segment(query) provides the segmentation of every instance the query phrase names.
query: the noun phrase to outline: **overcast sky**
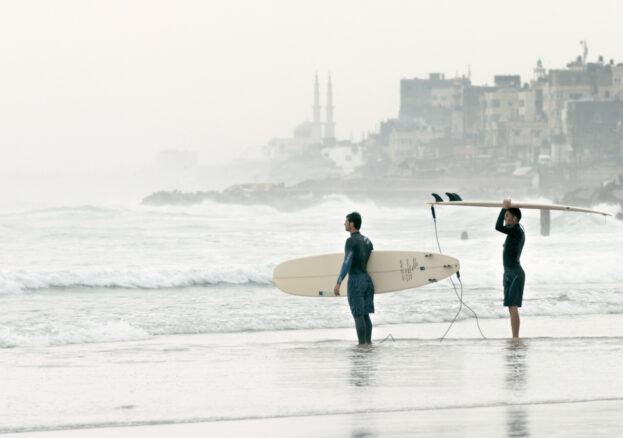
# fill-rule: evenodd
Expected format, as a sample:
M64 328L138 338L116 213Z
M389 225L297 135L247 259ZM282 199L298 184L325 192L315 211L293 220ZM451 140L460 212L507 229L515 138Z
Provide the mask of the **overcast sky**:
M397 116L400 78L426 77L429 72L442 72L449 76L466 74L469 64L476 84L492 83L493 74L521 74L523 80L529 80L538 57L542 59L546 68L559 68L582 52L578 41L588 40L590 61L600 55L623 62L623 1L446 1L280 0L174 1L0 0L0 172L23 175L79 168L91 172L152 166L156 152L169 148L198 150L203 163L223 162L265 144L272 137L288 137L299 122L310 119L314 72L319 72L323 97L328 71L332 73L337 137L360 139L363 132L377 129L380 121Z

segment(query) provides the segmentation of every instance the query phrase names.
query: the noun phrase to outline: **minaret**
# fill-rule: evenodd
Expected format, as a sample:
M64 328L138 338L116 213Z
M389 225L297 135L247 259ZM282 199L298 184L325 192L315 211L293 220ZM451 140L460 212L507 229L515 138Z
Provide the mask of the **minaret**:
M545 80L546 75L546 71L543 67L543 65L541 59L538 59L537 62L536 68L533 69L534 75L534 80L538 81L542 81Z
M328 145L333 145L335 142L335 124L333 120L333 114L332 93L332 83L331 76L329 73L327 89L326 114L326 118L324 136L324 143Z
M321 141L321 132L322 126L320 120L320 112L321 110L319 93L320 95L319 86L318 75L316 71L315 77L314 90L313 122L313 126L312 137L315 142L320 143Z

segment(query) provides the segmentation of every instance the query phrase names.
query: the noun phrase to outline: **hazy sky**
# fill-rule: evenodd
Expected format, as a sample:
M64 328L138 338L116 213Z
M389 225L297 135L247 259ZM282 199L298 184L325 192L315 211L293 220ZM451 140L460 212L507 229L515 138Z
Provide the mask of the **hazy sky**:
M266 143L270 138L290 136L297 123L311 118L313 75L318 70L323 96L328 71L332 73L337 137L360 139L363 132L377 129L380 121L398 115L400 78L423 77L434 70L448 75L465 74L470 64L474 83L492 83L493 74L520 73L528 81L538 57L542 59L546 68L559 68L580 54L579 40L588 40L590 60L602 55L623 62L623 1L447 1L278 0L176 1L0 0L0 172L22 175L59 172L62 168L101 172L152 165L156 151L170 148L198 150L203 163L223 162Z

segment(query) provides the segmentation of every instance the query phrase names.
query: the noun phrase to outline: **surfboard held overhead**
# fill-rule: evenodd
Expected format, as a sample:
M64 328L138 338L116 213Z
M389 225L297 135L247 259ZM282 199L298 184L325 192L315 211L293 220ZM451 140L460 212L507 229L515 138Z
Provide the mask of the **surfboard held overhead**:
M436 282L452 275L460 269L459 259L437 253L408 251L373 251L368 262L367 270L371 277L374 284L376 294L410 289ZM279 264L274 271L273 277L276 287L287 293L301 296L320 297L335 297L333 290L344 258L344 253L334 253L294 259ZM347 296L348 276L341 284L340 296Z
M511 207L527 209L550 210L576 212L595 214L606 216L611 216L610 213L579 207L554 204L525 203L519 202L511 202ZM426 202L428 205L441 206L450 206L479 207L502 208L502 202L496 201L460 201L456 200L446 201L437 201ZM438 195L434 198L437 199Z

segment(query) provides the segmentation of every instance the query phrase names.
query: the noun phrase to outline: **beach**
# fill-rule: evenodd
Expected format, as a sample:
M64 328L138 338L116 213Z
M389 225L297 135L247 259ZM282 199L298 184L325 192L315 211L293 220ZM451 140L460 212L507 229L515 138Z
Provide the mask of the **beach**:
M5 383L3 393L4 406L2 417L6 436L118 436L206 436L292 436L513 436L615 436L623 425L620 415L623 398L621 316L545 317L525 318L524 337L517 342L507 338L509 327L504 320L480 320L486 339L482 339L473 319L457 322L445 340L438 339L448 326L438 323L376 327L375 346L368 348L355 347L352 330L342 329L247 334L170 336L146 341L59 347L42 363L32 363L41 354L35 349L4 352L1 369ZM36 432L40 423L46 424L46 431ZM67 414L76 420L68 424ZM553 332L565 334L551 338Z
M161 209L126 206L85 206L5 212L0 215L4 255L0 276L0 433L4 436L195 436L558 436L617 436L623 425L619 415L623 406L623 287L623 273L617 268L623 236L621 223L585 215L553 214L551 237L538 236L538 215L525 214L526 244L522 260L527 276L519 342L511 340L508 313L501 304L501 246L505 238L493 229L497 210L437 211L439 246L428 210L357 204L364 218L363 233L371 237L376 249L440 250L461 260L461 283L446 280L417 289L376 295L372 348L358 348L352 319L345 298L310 298L288 295L274 288L272 271L278 262L299 256L344 250L343 213L358 207L345 197L327 198L320 208L282 213L268 207L205 205L199 207ZM469 240L460 240L461 231L469 231ZM461 293L465 304L459 311Z

